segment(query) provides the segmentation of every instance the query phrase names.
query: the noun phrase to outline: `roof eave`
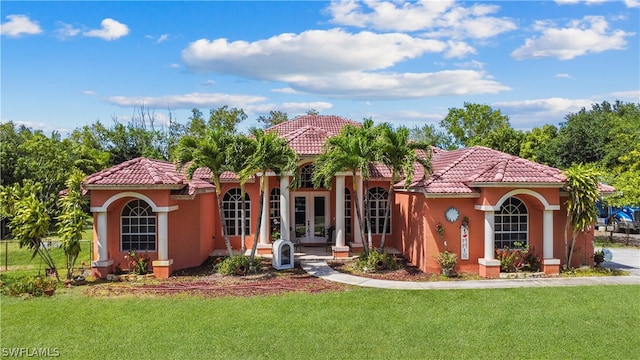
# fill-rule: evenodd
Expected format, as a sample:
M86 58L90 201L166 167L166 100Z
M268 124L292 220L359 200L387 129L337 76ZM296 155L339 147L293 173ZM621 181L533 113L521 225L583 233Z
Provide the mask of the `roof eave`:
M94 184L84 184L85 189L90 190L143 190L147 189L160 190L179 190L184 188L187 184L122 184L110 184L106 185Z
M561 188L565 186L565 183L561 182L467 182L466 185L470 187L485 188L504 188L506 187L511 188L515 187L534 188Z

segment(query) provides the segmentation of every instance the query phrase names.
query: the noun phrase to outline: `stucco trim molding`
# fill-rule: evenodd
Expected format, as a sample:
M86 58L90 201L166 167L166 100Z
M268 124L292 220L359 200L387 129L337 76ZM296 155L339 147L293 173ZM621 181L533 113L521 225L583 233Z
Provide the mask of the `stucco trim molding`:
M551 210L555 211L560 210L560 205L551 205L544 196L539 193L529 189L516 189L506 193L497 201L496 205L476 205L474 208L481 211L499 211L502 204L509 198L513 196L523 194L532 196L539 200L542 204L545 210Z
M102 206L96 207L91 207L90 210L92 212L106 212L111 204L116 201L123 198L127 197L131 197L136 198L143 200L148 203L151 207L153 212L169 212L174 211L178 209L177 205L166 207L161 207L157 206L153 200L147 196L143 194L136 192L122 192L114 195L107 199Z

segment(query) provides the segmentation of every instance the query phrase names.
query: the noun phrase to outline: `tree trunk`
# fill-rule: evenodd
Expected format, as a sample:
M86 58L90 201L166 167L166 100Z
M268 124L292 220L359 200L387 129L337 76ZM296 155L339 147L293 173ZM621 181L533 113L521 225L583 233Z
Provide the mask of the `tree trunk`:
M353 182L353 187L355 194L355 204L357 220L359 225L361 238L363 242L364 252L367 253L370 251L365 241L365 228L363 223L362 212L360 204L360 200L358 195L358 191L356 178L355 171L352 176Z
M571 248L570 248L567 260L567 264L570 268L571 265L571 261L573 252L575 246L575 242L578 234L574 233L572 235L572 241Z
M565 250L565 260L567 260L567 261L564 266L567 270L569 268L569 264L568 259L569 255L568 238L568 234L570 227L570 219L567 215L567 220L565 228L564 240Z
M250 268L249 269L250 272L255 272L254 260L257 249L257 244L259 239L259 235L261 226L263 209L264 201L263 197L264 197L265 176L261 176L260 183L259 201L258 214L257 224L254 236L254 239L250 256L249 263ZM262 172L266 175L266 170Z
M246 238L245 227L246 218L245 209L246 204L245 201L245 188L244 184L241 184L241 238L241 253L244 254L246 250L246 241L245 236Z
M387 203L385 211L385 216L382 236L381 237L381 241L379 249L380 253L384 252L384 248L386 237L386 231L388 224L388 223L390 216L391 202L394 197L394 182L392 181L389 188Z
M221 222L221 227L223 234L223 236L229 257L233 257L233 254L229 236L228 233L226 223L226 219L224 215L222 200L220 196L218 191L216 191L216 199L217 201L219 214Z
M367 237L368 249L373 249L372 234L372 230L370 225L371 223L371 219L369 209L370 209L369 200L369 184L367 179L364 183L365 185L364 192L364 206L365 218L365 222L367 229Z

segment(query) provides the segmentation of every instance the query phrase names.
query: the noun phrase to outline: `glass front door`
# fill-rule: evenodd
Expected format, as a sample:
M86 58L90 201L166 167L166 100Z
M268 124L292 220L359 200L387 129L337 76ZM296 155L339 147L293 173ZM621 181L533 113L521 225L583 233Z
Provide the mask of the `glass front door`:
M315 192L311 193L295 194L294 199L293 209L294 213L294 227L296 240L302 243L321 243L326 242L326 233L328 225L328 193L320 193Z

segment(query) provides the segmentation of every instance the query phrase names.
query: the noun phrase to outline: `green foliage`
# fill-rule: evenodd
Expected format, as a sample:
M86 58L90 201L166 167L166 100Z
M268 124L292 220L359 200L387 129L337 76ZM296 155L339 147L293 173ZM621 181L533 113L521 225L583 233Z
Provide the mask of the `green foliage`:
M597 250L595 251L594 252L593 258L594 260L595 266L600 266L603 261L604 263L605 258L605 254L604 250Z
M535 253L535 249L527 244L527 245L523 247L518 242L515 246L520 246L520 248L509 249L507 246L503 249L495 249L496 257L500 262L501 266L501 271L509 273L520 271L530 271L535 272L540 271L541 265L541 258Z
M435 256L442 271L445 272L449 272L454 271L457 264L457 254L448 251L444 251Z
M493 132L506 127L510 126L508 116L501 114L500 110L493 110L490 106L481 104L470 103L464 102L464 109L456 108L450 108L446 117L440 122L440 126L448 131L454 139L457 145L467 147L482 144L483 139Z
M561 163L556 151L557 143L558 129L553 125L545 125L541 128L534 128L525 134L520 147L520 152L519 157L554 167L559 167Z
M218 273L222 275L231 275L246 274L250 268L250 264L251 260L249 256L243 255L238 255L233 257L228 257L223 260L215 265ZM262 262L262 258L255 258L254 261L255 262L254 266L256 267L255 272L261 272L260 265Z
M286 112L272 110L271 112L270 110L269 116L262 115L258 116L257 121L263 123L264 123L265 128L267 128L284 122L288 121L288 117Z
M453 150L457 148L452 137L447 133L443 131L437 130L435 126L431 124L425 124L422 128L416 126L410 130L410 136L411 140L419 142L428 144L441 149L449 150Z
M56 280L41 276L30 276L25 278L19 279L3 287L3 293L10 296L20 296L24 294L28 294L32 296L42 296L46 290L54 290L57 286L57 282Z
M148 266L150 262L150 258L146 254L140 255L134 251L130 251L128 255L130 259L130 264L133 265L133 270L135 274L140 275L144 275L148 273Z
M399 268L398 262L393 256L374 249L370 250L372 251L362 253L359 257L357 263L358 269L364 272L374 272L382 270L395 270Z
M83 196L81 185L85 175L82 171L75 169L67 181L67 190L66 195L61 197L60 201L61 205L61 213L58 217L58 232L61 242L61 247L65 253L67 273L66 278L71 279L74 266L81 250L81 246L80 241L83 235L84 229L90 219L83 209L88 203L87 199Z
M525 133L519 130L515 130L509 126L502 126L488 133L476 144L507 153L512 155L519 156L521 151L521 145L525 138Z

